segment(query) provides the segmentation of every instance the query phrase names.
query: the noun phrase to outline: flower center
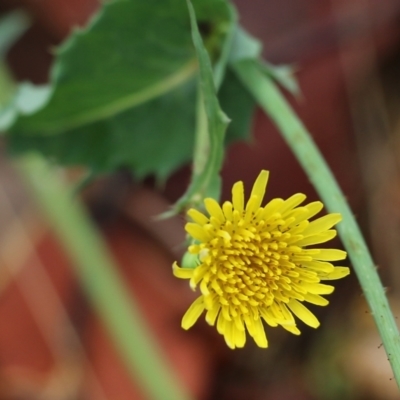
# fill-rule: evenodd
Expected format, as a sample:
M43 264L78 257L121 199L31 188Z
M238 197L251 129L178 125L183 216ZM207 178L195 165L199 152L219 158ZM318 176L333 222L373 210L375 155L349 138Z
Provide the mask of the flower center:
M310 256L301 256L302 248L289 244L294 239L292 234L288 232L287 221L281 219L281 215L276 214L273 222L258 221L254 218L250 221L246 221L242 218L235 223L228 221L218 225L213 221L205 228L211 232L213 237L208 243L201 244L200 259L204 265L208 265L208 271L204 273L202 285L206 285L209 292L217 294L221 305L233 305L239 308L244 313L248 313L248 306L271 305L275 299L287 303L297 289L300 282L300 266L295 260L312 260ZM319 282L317 275L307 270L307 273L314 275L312 281ZM305 291L301 290L294 297L301 299L301 293Z

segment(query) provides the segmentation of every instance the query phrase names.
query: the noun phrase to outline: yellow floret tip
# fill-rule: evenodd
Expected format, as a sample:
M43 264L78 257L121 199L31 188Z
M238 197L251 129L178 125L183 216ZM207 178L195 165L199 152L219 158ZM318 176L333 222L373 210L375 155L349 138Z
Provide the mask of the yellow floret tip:
M201 295L193 302L182 319L182 328L189 329L205 311L206 322L216 328L231 349L245 346L247 331L259 347L269 347L264 325L279 326L296 335L300 334L294 316L310 327L317 328L320 323L314 314L306 307L305 303L326 306L329 302L322 295L333 293L334 287L320 281L341 279L351 273L348 267L336 267L330 262L346 259L346 252L336 249L308 248L328 241L337 235L333 228L341 219L341 214L333 213L310 221L324 206L318 201L301 206L307 196L303 194L295 194L286 200L274 199L262 206L269 175L268 171L261 171L254 184L246 204L244 194L244 186L242 182L235 183L232 189L232 201L226 201L221 207L213 198L204 199L205 213L190 208L188 215L191 221L186 224L185 229L195 242L189 248L189 252L198 256L198 265L194 268L181 268L174 262L172 271L176 277L190 280L190 285L193 289L200 288Z

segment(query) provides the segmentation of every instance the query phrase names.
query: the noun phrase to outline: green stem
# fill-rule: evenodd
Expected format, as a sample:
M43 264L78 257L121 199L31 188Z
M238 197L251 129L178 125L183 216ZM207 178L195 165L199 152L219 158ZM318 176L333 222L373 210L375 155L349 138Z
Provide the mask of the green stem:
M129 294L106 247L95 228L88 218L84 209L77 199L73 199L72 191L63 183L61 177L55 174L43 159L35 155L30 155L18 161L19 170L30 185L39 203L60 239L72 262L84 290L98 314L102 320L127 367L132 379L138 381L151 399L158 400L185 400L189 398L177 384L170 367L161 358L161 354L155 341L148 329L134 300Z
M204 104L204 100L200 90L198 90L197 98L196 117L195 144L194 148L193 167L193 174L196 176L200 175L203 171L206 165L209 158L210 145L210 141L209 137L208 128L207 116Z
M397 326L387 300L384 289L371 256L359 228L343 194L323 157L306 129L273 81L262 73L255 61L242 61L233 66L239 78L252 94L258 103L274 122L301 164L329 211L342 213L343 220L338 226L339 234L347 250L378 328L385 349L393 370L396 381L400 387L400 338Z

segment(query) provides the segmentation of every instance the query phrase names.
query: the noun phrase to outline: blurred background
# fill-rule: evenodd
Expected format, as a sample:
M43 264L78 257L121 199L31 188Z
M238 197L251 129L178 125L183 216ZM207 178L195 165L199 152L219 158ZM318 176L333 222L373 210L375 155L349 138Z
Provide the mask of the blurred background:
M400 399L384 350L354 274L339 283L327 308L313 310L323 324L315 331L301 325L302 336L296 337L282 330L267 329L270 345L267 350L258 349L249 341L245 349L230 351L220 336L202 321L186 333L180 327L181 317L194 297L187 284L171 277L171 263L183 254L183 218L157 222L152 217L162 212L182 194L189 180L189 168L184 168L175 174L162 189L155 189L151 179L139 185L126 171L102 178L84 190L82 195L114 254L124 278L177 377L196 400L385 400ZM263 42L265 58L274 64L294 64L302 95L291 102L318 144L337 178L371 247L395 314L400 310L400 0L282 0L278 2L236 0L241 22L247 30ZM5 153L4 144L0 144L0 400L146 400L138 384L131 381L101 322L90 308L74 276L67 257ZM7 62L15 78L40 83L48 82L53 50L76 26L82 26L101 5L94 0L0 0L0 17L16 9L24 10L32 24L7 54ZM287 197L296 192L306 193L310 202L318 198L312 186L278 133L260 110L254 116L253 137L250 143L234 143L228 150L223 171L225 199L234 182L241 179L250 186L262 168L272 171L267 197ZM71 177L80 174L80 170L70 170Z

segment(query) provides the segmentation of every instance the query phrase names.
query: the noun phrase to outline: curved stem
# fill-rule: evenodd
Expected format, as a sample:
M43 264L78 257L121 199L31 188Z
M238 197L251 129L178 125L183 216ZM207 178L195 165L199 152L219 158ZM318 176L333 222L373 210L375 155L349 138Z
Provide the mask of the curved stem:
M400 335L374 263L359 228L343 194L323 157L306 129L273 81L262 73L256 62L248 60L236 63L233 67L242 82L252 94L260 106L271 118L294 153L330 212L338 212L342 214L343 220L337 227L339 233L348 253L378 328L383 344L392 367L397 383L400 387Z
M18 166L21 173L30 185L34 194L71 260L76 273L84 290L96 311L102 320L112 339L133 380L137 380L151 399L158 400L188 400L189 398L177 384L170 368L162 358L156 342L147 328L142 316L134 300L128 293L111 256L97 231L89 219L83 207L59 176L48 165L42 158L36 155L30 155L19 160Z

